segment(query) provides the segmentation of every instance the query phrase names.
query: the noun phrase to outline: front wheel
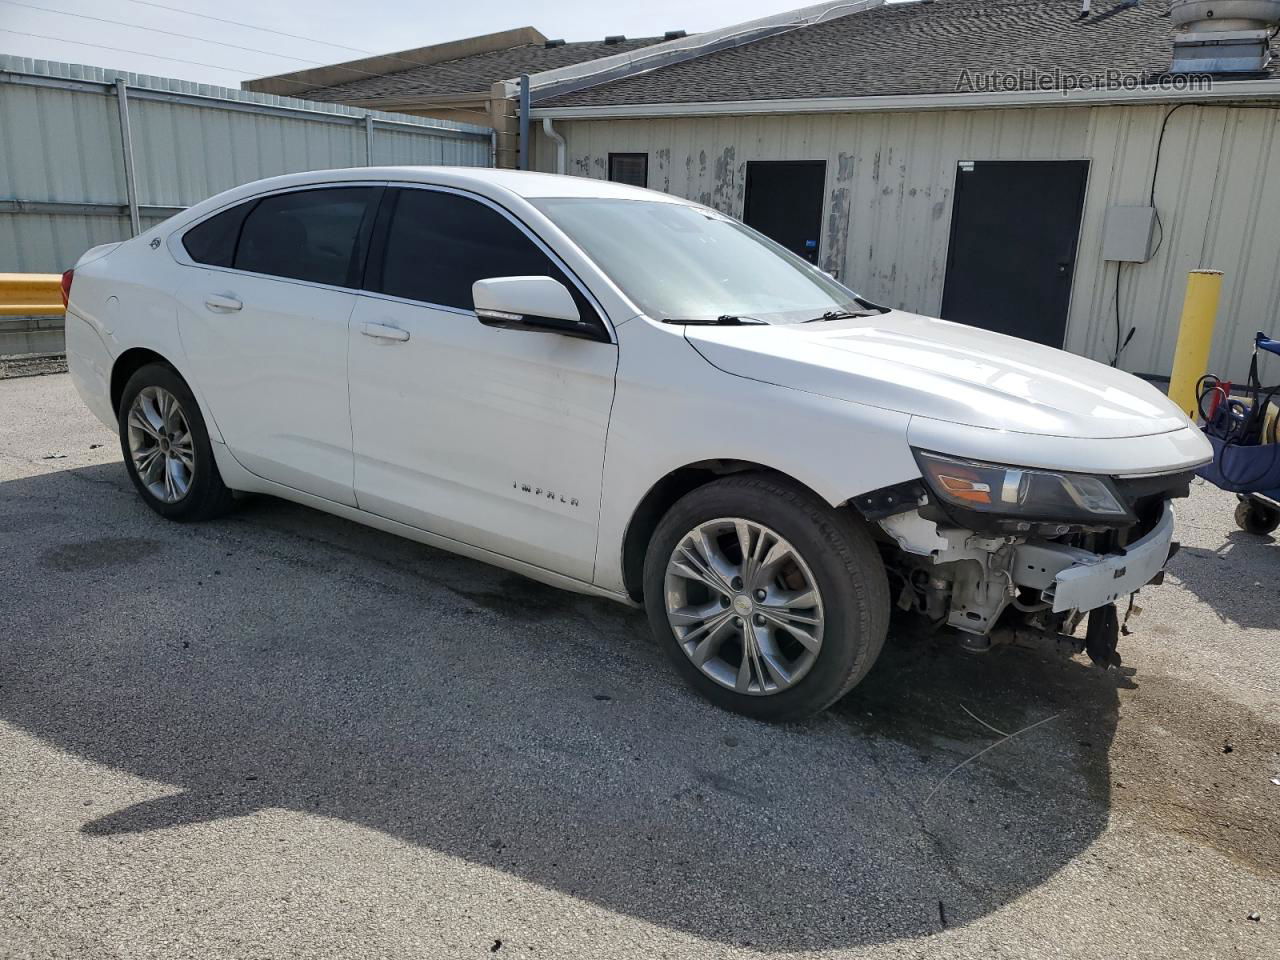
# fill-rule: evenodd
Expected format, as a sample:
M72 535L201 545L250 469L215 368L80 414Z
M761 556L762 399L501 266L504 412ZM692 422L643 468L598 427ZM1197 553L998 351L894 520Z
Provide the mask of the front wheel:
M231 507L231 494L222 481L213 456L208 433L196 400L184 380L170 367L159 362L143 366L132 375L125 385L118 413L121 446L128 473L142 499L161 516L180 521L211 519Z
M889 616L889 594L885 572L872 538L860 519L833 509L797 485L769 475L747 475L716 480L684 496L662 519L649 544L644 573L645 602L652 630L684 679L719 706L762 719L797 720L819 713L842 696L864 677L883 647Z

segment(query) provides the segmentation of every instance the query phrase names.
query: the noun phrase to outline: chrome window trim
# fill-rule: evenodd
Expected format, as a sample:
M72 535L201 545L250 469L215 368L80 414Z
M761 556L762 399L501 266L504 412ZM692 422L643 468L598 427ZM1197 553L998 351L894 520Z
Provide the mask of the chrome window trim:
M610 343L617 345L615 325L600 301L581 279L545 241L510 211L496 201L475 192L441 184L380 179L374 180L328 181L293 185L238 198L183 224L169 233L166 239L166 246L170 254L180 265L229 275L268 280L409 305L416 305L472 318L476 317L474 310L400 297L361 288L326 284L200 263L191 258L182 242L185 233L208 220L242 204L254 203L271 196L315 190L360 187L380 187L428 190L459 195L479 202L493 209L510 222L556 264L598 313ZM575 248L589 261L589 256L575 244Z
M387 302L427 308L472 319L476 319L475 311L425 301L409 299L367 290L351 291L354 295Z

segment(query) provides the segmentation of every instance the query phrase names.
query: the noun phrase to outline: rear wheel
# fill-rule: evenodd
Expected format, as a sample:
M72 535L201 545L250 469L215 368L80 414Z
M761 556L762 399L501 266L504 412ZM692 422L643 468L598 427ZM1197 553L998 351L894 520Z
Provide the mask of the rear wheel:
M171 367L156 362L139 368L125 384L118 413L121 445L127 471L141 497L155 511L166 518L181 521L209 519L226 511L231 505L231 494L223 483L214 460L207 430L198 406L188 386Z
M883 646L889 615L888 585L878 551L861 521L826 505L795 484L766 474L725 478L695 490L676 503L660 523L649 545L644 574L645 602L652 630L683 677L699 692L722 707L768 720L794 720L820 712L851 689L867 673Z

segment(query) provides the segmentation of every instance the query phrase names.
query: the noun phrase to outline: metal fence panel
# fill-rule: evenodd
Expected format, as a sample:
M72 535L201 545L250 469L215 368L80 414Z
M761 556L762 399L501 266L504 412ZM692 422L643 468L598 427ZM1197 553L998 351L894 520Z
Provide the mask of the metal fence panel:
M379 165L414 165L419 164L469 166L491 166L491 140L474 138L468 140L437 138L429 140L416 135L412 130L375 123L376 134L374 142L373 163Z
M0 56L0 272L60 272L90 246L129 237L131 227L116 81L125 80L140 224L144 230L180 209L236 185L279 174L336 167L415 164L491 166L491 132L486 128L426 118L384 113L85 66Z

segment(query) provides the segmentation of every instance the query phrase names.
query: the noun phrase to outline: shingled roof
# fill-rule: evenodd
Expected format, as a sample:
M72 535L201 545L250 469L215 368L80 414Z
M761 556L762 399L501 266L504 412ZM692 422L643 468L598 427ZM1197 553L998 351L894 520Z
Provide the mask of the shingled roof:
M362 77L336 85L311 89L294 95L307 99L337 102L365 101L382 98L427 97L486 92L494 82L577 64L634 50L662 42L662 36L621 40L610 44L604 41L569 42L554 46L537 43L523 44L424 66L409 67L401 71L375 76Z
M596 86L539 100L537 107L709 102L834 97L945 94L982 91L992 72L1011 78L995 89L1041 89L1041 84L1063 87L1062 75L1105 76L1110 70L1126 76L1149 78L1165 73L1171 64L1172 37L1167 0L1094 0L1090 16L1081 19L1081 0L920 0L881 6Z

